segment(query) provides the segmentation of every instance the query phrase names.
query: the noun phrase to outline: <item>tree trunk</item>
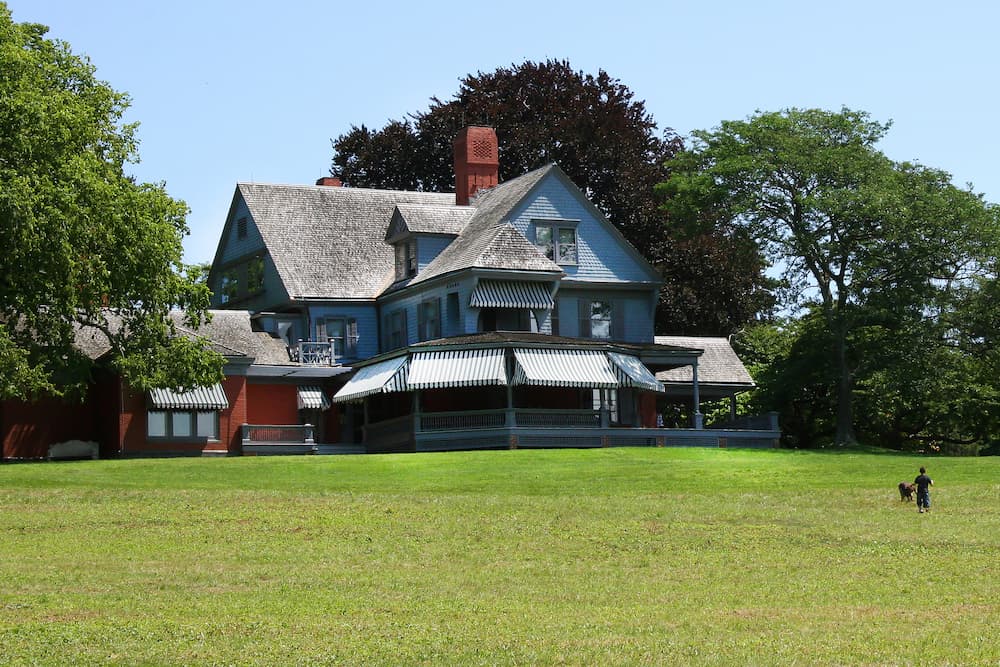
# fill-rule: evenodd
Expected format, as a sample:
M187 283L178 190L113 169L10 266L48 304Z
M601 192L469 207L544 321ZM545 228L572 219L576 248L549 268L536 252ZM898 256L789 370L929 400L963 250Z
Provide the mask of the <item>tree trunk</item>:
M848 363L847 352L847 334L846 325L840 322L836 329L838 386L835 444L841 446L855 444L856 438L853 426L853 383L851 370Z

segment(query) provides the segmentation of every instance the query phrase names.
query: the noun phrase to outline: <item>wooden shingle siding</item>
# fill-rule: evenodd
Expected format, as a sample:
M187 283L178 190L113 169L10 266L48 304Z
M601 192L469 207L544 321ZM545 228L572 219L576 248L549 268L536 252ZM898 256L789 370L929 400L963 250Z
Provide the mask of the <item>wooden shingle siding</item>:
M225 265L264 249L264 242L256 225L242 197L237 195L229 221L227 233L223 240L221 264ZM238 233L239 220L246 218L246 236L240 240Z
M423 271L453 240L453 238L438 236L422 236L417 239L417 250L418 272Z
M310 338L314 335L316 322L321 319L339 318L356 320L359 339L357 343L357 358L363 359L379 354L379 341L378 336L379 330L375 304L369 303L367 304L346 304L314 305L309 307L310 327Z
M652 342L653 320L649 305L650 295L648 291L622 291L594 289L590 290L562 287L556 296L559 309L559 335L571 337L581 336L581 321L589 318L589 303L596 300L609 302L612 306L612 339L626 342L643 343Z
M514 209L509 221L528 239L534 239L533 220L557 221L561 219L577 221L577 265L567 264L560 265L569 277L588 280L649 282L653 278L645 267L641 265L623 243L621 238L608 230L604 222L595 217L592 210L581 202L576 193L572 192L558 177L550 175L540 183L530 199Z

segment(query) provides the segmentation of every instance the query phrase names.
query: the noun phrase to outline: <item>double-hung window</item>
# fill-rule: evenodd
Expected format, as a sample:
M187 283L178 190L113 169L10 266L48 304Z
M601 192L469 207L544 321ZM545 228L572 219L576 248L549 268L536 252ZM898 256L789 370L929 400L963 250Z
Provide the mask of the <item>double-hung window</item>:
M419 340L423 341L436 339L441 337L440 299L434 298L420 303L418 307L418 336Z
M589 302L581 302L581 306L585 309L582 315L580 324L581 336L600 339L612 339L612 302L603 300L594 300Z
M234 269L228 269L223 272L220 282L220 299L222 303L228 303L237 299L240 295L239 276L238 270Z
M416 275L418 266L417 257L417 248L415 239L398 242L395 246L394 250L395 262L395 280L401 280Z
M391 312L385 319L386 329L385 341L387 349L394 349L404 347L408 343L406 310L402 309Z
M262 255L256 255L249 260L247 264L247 290L249 294L254 294L264 289L264 259Z
M219 421L219 411L195 410L157 410L149 409L147 413L147 437L152 438L157 438L179 440L198 440L205 439L214 440L218 439Z
M332 352L336 360L342 357L352 358L356 356L358 339L357 319L353 318L335 317L329 317L317 320L315 325L316 335L316 340L322 342L332 341L333 348Z
M578 263L578 247L576 223L572 221L557 221L535 220L534 224L535 228L535 244L544 255L558 264L574 265Z

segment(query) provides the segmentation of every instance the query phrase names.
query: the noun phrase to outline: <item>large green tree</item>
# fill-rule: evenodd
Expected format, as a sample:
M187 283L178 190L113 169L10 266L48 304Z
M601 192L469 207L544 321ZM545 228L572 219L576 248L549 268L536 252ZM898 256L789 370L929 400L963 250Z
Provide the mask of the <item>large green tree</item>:
M987 247L996 232L997 211L972 192L954 187L948 173L914 164L894 162L875 147L890 126L873 120L863 111L790 110L757 114L744 121L726 121L714 130L694 132L692 146L669 161L670 177L659 189L674 219L703 230L705 226L742 231L759 240L772 262L783 270L791 298L783 305L794 310L814 308L825 324L828 366L836 379L835 442L847 443L855 441L853 410L856 371L862 362L861 332L867 327L935 319L947 292L964 283L988 256Z
M670 129L660 134L653 118L625 85L602 70L596 76L576 71L565 61L527 62L463 77L458 92L449 100L431 99L430 108L374 130L360 125L333 140L333 173L350 186L450 192L454 187L452 140L467 123L494 126L499 140L501 181L555 161L625 236L660 271L665 283L657 316L657 329L663 332L725 334L735 330L769 305L761 258L753 241L744 235L714 230L699 234L674 234L654 193L654 186L669 175L664 165L683 145Z
M4 254L0 270L0 398L27 398L40 393L59 395L76 393L85 386L91 374L91 360L74 345L81 330L95 340L95 347L110 347L110 358L133 385L187 387L219 380L222 359L197 340L176 335L166 314L173 305L185 308L188 326L198 326L208 306L209 293L181 264L186 205L168 196L162 184L138 183L125 172L126 165L137 161L136 125L122 122L129 98L95 77L95 69L86 58L73 54L66 43L46 38L46 26L14 22L6 4L0 2L0 244Z

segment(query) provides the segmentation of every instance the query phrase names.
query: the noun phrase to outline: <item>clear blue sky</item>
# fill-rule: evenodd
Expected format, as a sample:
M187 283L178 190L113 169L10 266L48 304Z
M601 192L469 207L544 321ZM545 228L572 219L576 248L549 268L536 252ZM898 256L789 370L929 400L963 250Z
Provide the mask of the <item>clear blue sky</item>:
M430 96L451 97L463 75L530 60L568 59L574 68L591 74L602 68L631 89L659 124L684 134L755 113L793 107L856 108L895 124L881 147L892 159L917 161L950 172L959 186L969 182L990 201L1000 202L1000 139L996 128L1000 90L1000 2L952 0L731 1L503 2L420 3L223 0L7 0L16 22L41 22L96 65L99 76L134 99L129 118L140 122L141 163L132 170L141 181L166 181L170 194L189 203L191 235L185 241L186 262L211 261L236 182L311 183L328 172L332 156L330 140L357 123L379 128L388 120L426 108Z

